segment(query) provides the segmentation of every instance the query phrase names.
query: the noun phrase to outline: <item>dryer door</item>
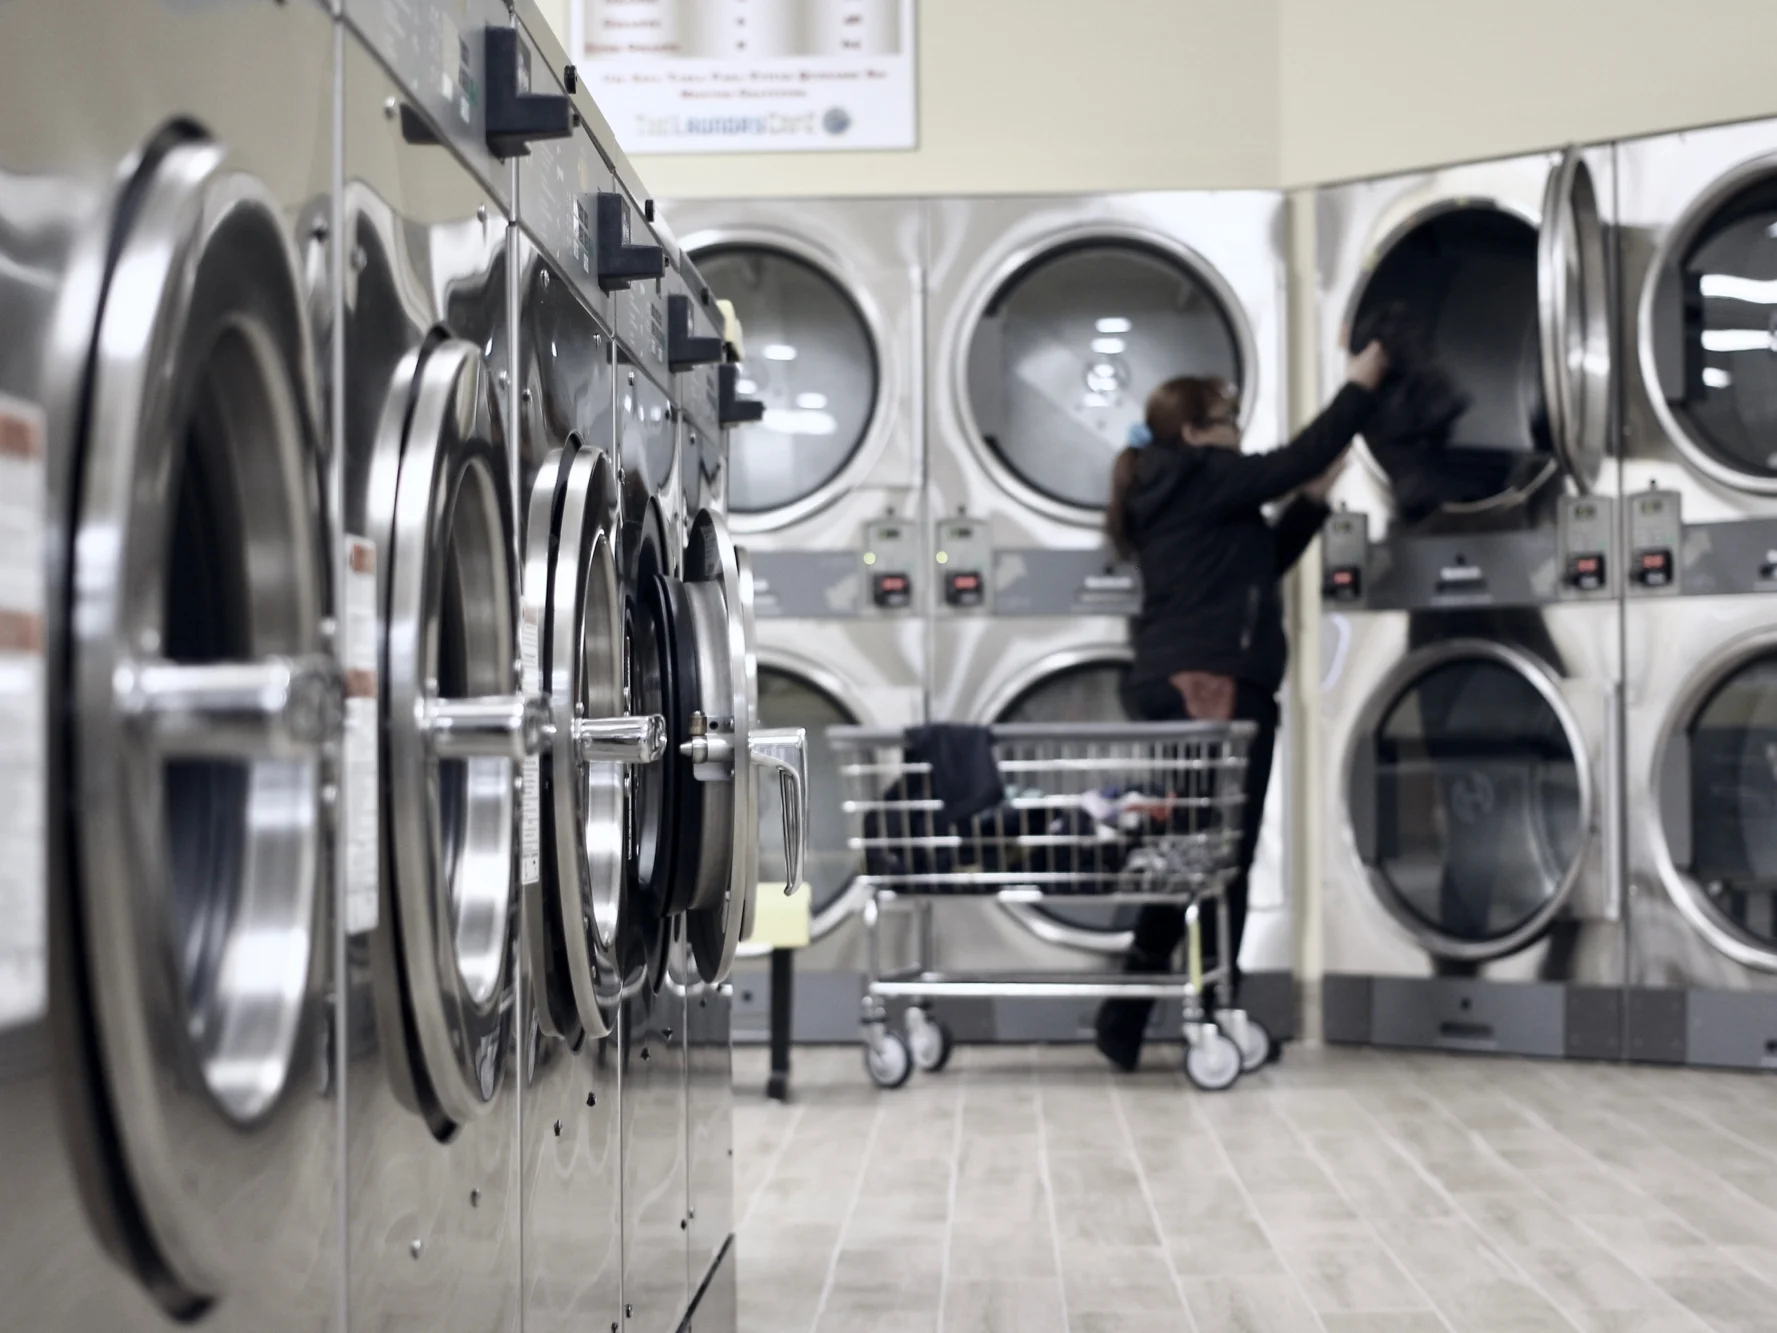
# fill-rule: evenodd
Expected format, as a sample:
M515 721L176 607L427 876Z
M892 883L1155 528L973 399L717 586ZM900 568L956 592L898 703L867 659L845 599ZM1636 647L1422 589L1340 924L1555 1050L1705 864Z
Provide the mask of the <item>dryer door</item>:
M1610 445L1612 374L1611 299L1608 251L1592 171L1579 151L1570 149L1550 176L1545 197L1538 255L1538 287L1544 400L1548 406L1551 439L1567 473L1581 492L1589 492L1600 480Z
M879 328L838 278L812 259L776 245L728 242L699 250L693 257L710 288L733 302L747 341L737 392L766 405L762 421L731 430L728 510L761 526L786 524L821 507L857 481L855 466L868 451L878 414L882 377Z
M993 720L997 723L1123 722L1130 720L1119 694L1130 669L1125 658L1084 660L1058 669L1024 688ZM1006 904L1004 909L1036 936L1051 943L1094 952L1121 954L1128 950L1139 905L1075 903L1059 897L1037 904Z
M87 413L75 463L67 607L70 708L63 876L80 951L57 979L72 1073L64 1115L97 1231L173 1317L190 1318L229 1296L232 1274L270 1247L326 1226L302 1210L330 1207L333 1135L324 1047L330 908L323 748L339 725L339 683L326 653L328 539L322 507L311 344L300 272L282 207L254 181L228 170L220 147L184 141L153 154L123 195L84 392Z
M1592 814L1592 788L1584 738L1553 677L1537 661L1511 647L1485 640L1447 640L1406 659L1373 696L1360 718L1345 768L1345 800L1353 841L1381 904L1436 957L1471 963L1510 955L1536 939L1562 909L1578 878Z
M1657 752L1655 780L1658 816L1665 852L1660 871L1677 906L1713 946L1745 966L1777 973L1777 646L1766 633L1712 667L1680 698L1672 727Z
M1777 159L1767 158L1740 167L1697 201L1671 229L1654 260L1643 290L1639 315L1642 373L1661 423L1699 471L1729 488L1777 496L1777 271Z
M1108 498L1113 462L1144 413L1145 395L1153 386L1180 374L1220 379L1243 393L1254 370L1251 338L1232 293L1212 269L1192 253L1156 239L1084 234L1016 263L992 288L969 333L957 382L962 394L961 415L985 465L1005 488L1036 509L1082 525L1095 525ZM1243 417L1253 406L1243 398Z

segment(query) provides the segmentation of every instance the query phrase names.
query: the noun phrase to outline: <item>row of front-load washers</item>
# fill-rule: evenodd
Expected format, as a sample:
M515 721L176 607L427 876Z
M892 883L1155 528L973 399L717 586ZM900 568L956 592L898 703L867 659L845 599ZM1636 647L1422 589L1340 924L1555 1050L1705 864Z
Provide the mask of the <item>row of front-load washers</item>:
M525 5L354 0L338 16L316 2L30 1L0 14L0 324L0 828L0 1137L5 1138L0 1283L19 1322L90 1331L190 1322L234 1330L734 1327L728 974L755 902L759 786L781 789L785 857L799 876L804 781L801 733L758 728L749 560L727 533L727 427L750 411L734 394L738 331L669 234L542 21Z

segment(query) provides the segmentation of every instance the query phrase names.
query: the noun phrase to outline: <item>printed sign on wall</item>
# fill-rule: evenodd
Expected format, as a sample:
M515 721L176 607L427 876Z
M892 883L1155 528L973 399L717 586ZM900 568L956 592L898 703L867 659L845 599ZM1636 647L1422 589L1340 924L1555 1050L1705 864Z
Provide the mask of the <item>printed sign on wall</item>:
M575 0L573 46L590 90L625 150L633 154L782 151L829 151L912 148L917 142L913 0Z

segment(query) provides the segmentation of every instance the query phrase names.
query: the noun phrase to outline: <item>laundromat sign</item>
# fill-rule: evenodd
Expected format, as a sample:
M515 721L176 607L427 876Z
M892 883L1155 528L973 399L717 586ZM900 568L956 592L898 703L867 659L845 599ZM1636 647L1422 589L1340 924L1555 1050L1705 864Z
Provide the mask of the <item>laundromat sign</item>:
M634 154L902 149L917 145L914 0L577 0L572 43L590 90L626 151Z

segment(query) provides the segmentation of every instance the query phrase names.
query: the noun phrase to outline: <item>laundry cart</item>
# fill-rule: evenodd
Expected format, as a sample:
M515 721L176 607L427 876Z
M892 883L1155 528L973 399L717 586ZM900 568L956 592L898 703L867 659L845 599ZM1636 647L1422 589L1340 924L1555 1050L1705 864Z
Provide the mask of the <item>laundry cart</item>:
M953 1035L929 1007L940 998L1146 998L1182 1004L1186 1075L1200 1088L1220 1091L1269 1058L1270 1039L1262 1025L1235 1006L1227 889L1237 870L1252 724L1183 722L1162 724L1007 724L981 729L992 758L979 753L963 783L994 787L982 811L956 818L957 757L915 748L931 739L900 731L841 726L827 729L843 785L849 847L861 858L869 966L861 1009L866 1069L880 1088L898 1088L916 1068L935 1073L949 1061ZM1165 974L1038 973L1014 971L947 973L936 966L935 905L940 899L967 895L1028 904L1056 898L1177 905L1187 916L1185 971ZM883 916L896 909L917 913L915 961L909 966L884 970L880 940ZM902 1030L890 1028L889 1001L907 1001ZM1205 962L1204 912L1215 942L1213 962Z

